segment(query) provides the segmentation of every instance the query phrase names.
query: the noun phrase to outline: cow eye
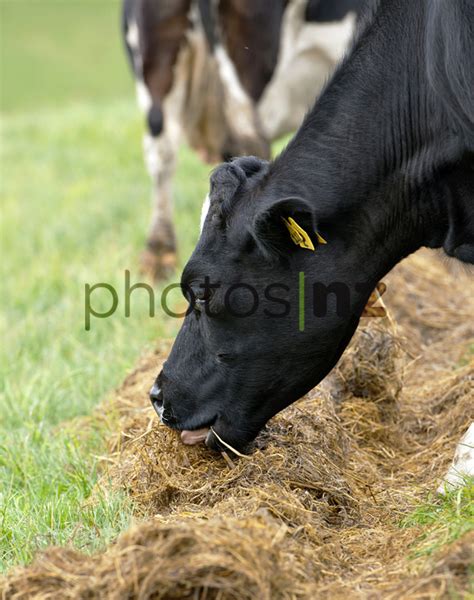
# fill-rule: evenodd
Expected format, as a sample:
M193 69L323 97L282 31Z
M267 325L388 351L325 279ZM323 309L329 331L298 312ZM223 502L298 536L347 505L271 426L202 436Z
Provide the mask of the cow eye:
M232 354L227 352L219 352L216 354L216 358L217 362L224 364L228 364L228 365L233 363L236 357Z
M193 293L194 309L199 312L202 312L206 304L211 300L212 294L212 290L208 289L204 289L199 287L197 288L193 288Z
M194 303L194 309L198 311L198 312L202 312L205 305L206 301L202 299L196 299Z

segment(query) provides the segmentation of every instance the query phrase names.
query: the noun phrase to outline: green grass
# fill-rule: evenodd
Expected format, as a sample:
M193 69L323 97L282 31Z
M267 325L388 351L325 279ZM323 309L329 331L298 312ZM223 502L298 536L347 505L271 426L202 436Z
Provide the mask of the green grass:
M445 545L453 542L474 529L474 479L467 478L464 487L448 493L443 497L431 497L417 507L411 514L404 518L401 524L402 528L418 526L423 527L423 532L416 542L411 550L411 556L414 558L433 554Z
M149 218L150 183L144 169L141 150L142 120L134 103L132 82L119 39L119 3L114 1L0 1L1 36L1 228L0 235L2 255L0 277L2 297L0 368L0 570L29 561L38 547L69 542L90 551L113 539L129 522L132 506L122 494L111 494L92 503L88 501L97 478L97 457L104 449L104 430L97 424L82 431L83 422L71 422L75 417L88 414L121 380L147 346L161 337L173 337L180 323L164 315L157 300L157 316L149 319L146 295L137 290L132 297L132 316L125 319L123 302L124 270L130 269L132 282L140 280L137 265ZM175 190L177 226L183 262L197 239L200 206L207 187L208 170L190 153L183 149ZM109 283L116 287L120 300L116 314L105 320L93 320L90 332L84 330L84 284ZM108 299L94 293L94 304L106 306Z
M61 107L66 103L77 101L93 102L116 99L129 93L132 88L132 80L126 65L120 35L120 1L115 0L0 0L0 67L1 79L0 104L3 111L36 110L40 107Z
M132 315L127 319L124 315L123 293L125 268L130 270L132 282L140 280L137 266L149 214L149 183L141 160L141 121L132 101L109 103L105 106L71 107L56 111L14 116L3 120L2 168L6 176L2 180L2 257L1 271L2 293L2 349L0 357L0 524L1 528L0 557L3 567L30 560L35 547L72 541L94 547L120 531L131 515L126 499L116 496L94 509L82 508L97 478L94 458L103 442L99 431L78 440L74 427L64 428L63 423L87 413L121 380L147 345L162 337L172 337L180 322L165 316L158 305L155 318L149 318L147 296L138 290L132 297ZM175 190L177 224L182 259L188 255L197 239L199 210L206 187L207 169L190 153L183 150ZM120 296L117 312L108 319L93 319L90 332L84 329L84 284L112 283Z
M9 476L4 478L0 516L0 524L2 532L2 560L4 569L12 564L26 562L30 559L34 550L52 544L71 543L80 548L91 551L100 547L115 537L119 531L128 525L132 509L130 501L121 493L95 493L92 501L86 502L91 496L96 478L95 461L90 459L92 453L101 449L103 443L102 432L98 430L85 436L77 433L73 428L55 434L48 426L42 425L29 435L17 430L18 438L15 443L0 446L0 464Z

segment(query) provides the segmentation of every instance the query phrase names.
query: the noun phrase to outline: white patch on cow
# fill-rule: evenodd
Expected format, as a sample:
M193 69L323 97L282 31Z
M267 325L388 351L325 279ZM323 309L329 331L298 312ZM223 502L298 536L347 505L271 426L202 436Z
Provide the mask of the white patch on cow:
M317 24L310 24L314 29L314 34L318 41L318 46L320 50L324 52L335 66L341 60L350 44L355 30L356 20L356 14L351 12L347 14L345 18L341 21Z
M348 14L344 20L338 22L322 23L306 23L305 16L306 0L293 0L286 9L282 26L281 45L278 62L272 79L265 90L258 106L258 111L264 132L269 139L275 139L297 129L336 66L346 51L353 36L356 18L353 13Z
M171 188L172 178L175 170L177 150L169 136L163 131L159 136L154 137L149 134L145 134L143 141L145 163L153 183L152 206L152 214L149 232L149 239L157 240L162 238L163 232L168 232L172 227L172 192Z
M148 89L145 83L141 80L136 79L136 90L137 102L141 110L145 113L149 111L152 105L152 99Z
M438 493L443 494L463 486L466 477L474 477L474 424L473 422L459 443L456 449L453 461L441 484L438 489Z
M202 232L205 220L207 216L210 206L210 199L209 194L207 194L202 207L200 221L200 232Z
M139 30L136 21L132 21L128 23L126 35L125 35L127 43L131 51L135 76L136 77L137 93L138 103L141 109L146 104L146 97L143 89L138 89L138 86L144 86L143 79L143 57L140 50L140 39ZM146 92L149 96L147 89Z
M217 45L215 52L215 55L219 65L219 70L224 84L226 85L237 102L245 103L248 98L240 82L236 69L226 51L221 45Z
M234 65L231 60L226 51L220 44L215 48L215 56L217 61L219 73L224 87L225 103L225 110L229 126L235 128L237 135L252 137L256 136L255 113L252 101L243 88Z
M139 50L139 30L136 21L131 21L128 25L127 29L126 38L127 43L132 50L137 51Z
M149 174L152 179L157 179L162 168L162 159L160 149L160 141L158 138L154 137L149 134L145 134L143 140L143 146L145 163Z

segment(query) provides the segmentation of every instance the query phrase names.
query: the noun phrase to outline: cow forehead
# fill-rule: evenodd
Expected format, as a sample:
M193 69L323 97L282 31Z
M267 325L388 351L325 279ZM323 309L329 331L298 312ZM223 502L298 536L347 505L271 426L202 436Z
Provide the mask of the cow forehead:
M236 210L224 220L218 208L214 206L208 194L203 203L201 214L201 220L199 240L194 251L192 261L194 265L199 264L201 272L204 266L213 273L220 272L222 277L232 276L228 269L237 261L241 266L241 261L246 251L246 241L248 234L251 217L247 210ZM200 273L206 276L210 273Z

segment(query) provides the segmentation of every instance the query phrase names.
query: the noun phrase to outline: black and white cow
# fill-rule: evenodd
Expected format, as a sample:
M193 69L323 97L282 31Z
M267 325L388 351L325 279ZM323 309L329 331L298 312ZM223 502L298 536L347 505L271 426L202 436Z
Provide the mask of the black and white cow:
M263 158L269 158L269 141L297 128L329 74L341 57L352 36L356 13L364 0L177 0L123 0L123 32L136 81L138 101L147 117L147 132L144 139L144 150L147 167L153 182L153 214L143 264L144 270L157 279L173 270L176 260L176 244L172 216L172 178L175 170L178 145L184 136L206 162L218 162L243 154L254 154Z
M218 436L233 447L244 448L271 417L317 385L335 365L354 333L373 288L398 262L421 247L442 248L447 255L474 265L474 0L378 0L367 13L350 52L284 152L271 163L251 157L237 159L216 169L211 178L210 205L198 244L183 272L182 285L192 304L170 354L151 391L151 399L166 425L182 431L183 441L205 440L210 448L219 448ZM474 459L472 452L466 463L472 470Z

